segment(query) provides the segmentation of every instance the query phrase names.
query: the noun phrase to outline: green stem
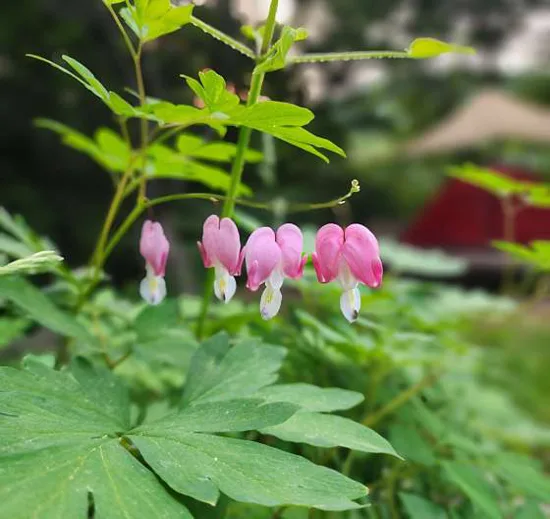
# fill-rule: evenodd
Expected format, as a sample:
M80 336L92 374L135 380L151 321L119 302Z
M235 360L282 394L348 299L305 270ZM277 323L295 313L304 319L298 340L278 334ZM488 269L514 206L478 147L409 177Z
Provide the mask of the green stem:
M140 181L138 196L138 203L146 197L146 177L145 173L146 165L146 152L149 138L148 134L149 128L147 119L141 116L140 123L141 144L142 170ZM146 100L146 96L143 75L141 61L143 47L141 41L134 57L134 64L137 84L140 104L141 106L145 105Z
M218 40L244 55L254 60L256 57L254 51L245 45L219 30L194 16L191 16L191 24Z
M231 174L231 182L228 194L228 198L225 202L222 212L222 217L232 217L234 211L236 196L241 180L244 168L246 151L249 145L252 129L245 127L241 127L238 138L236 154L232 165ZM266 54L271 45L275 29L278 4L278 0L271 0L268 16L265 24L261 52L262 55ZM198 338L202 338L204 334L204 329L209 306L213 293L212 274L208 272L197 329L197 334ZM256 104L260 96L265 76L265 72L252 73L253 74L248 96L247 106L252 106Z
M403 51L355 51L353 52L327 53L313 53L290 57L287 62L288 65L297 64L322 62L343 61L378 59L390 58L403 59L412 57L407 52Z
M122 36L130 54L135 61L136 55L136 51L127 33L118 16L110 4L106 4L106 5Z

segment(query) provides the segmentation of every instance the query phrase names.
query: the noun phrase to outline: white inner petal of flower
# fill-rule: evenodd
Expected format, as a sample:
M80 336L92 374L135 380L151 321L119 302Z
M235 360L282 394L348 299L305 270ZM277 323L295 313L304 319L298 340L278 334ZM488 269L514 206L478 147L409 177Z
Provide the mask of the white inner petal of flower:
M283 284L285 276L283 270L282 262L280 262L273 271L269 277L266 282L266 287L269 286L275 290L280 290Z
M274 288L269 282L266 282L266 287L262 294L260 302L260 311L261 315L264 320L268 320L272 318L277 315L280 309L282 301L282 293L278 288Z
M228 303L234 295L236 291L236 281L234 277L230 275L227 269L220 265L215 265L215 274L216 278L214 284L214 291L217 298L221 301Z
M145 301L152 305L157 305L163 301L167 293L166 284L163 276L155 276L152 270L148 268L146 277L140 282L140 295Z
M352 273L346 261L342 259L339 266L338 279L339 282L344 291L349 291L354 289L358 286L358 281Z
M345 317L350 323L355 321L357 319L361 305L361 298L360 293L358 288L353 288L353 289L344 291L341 296L340 301L340 307L342 312Z

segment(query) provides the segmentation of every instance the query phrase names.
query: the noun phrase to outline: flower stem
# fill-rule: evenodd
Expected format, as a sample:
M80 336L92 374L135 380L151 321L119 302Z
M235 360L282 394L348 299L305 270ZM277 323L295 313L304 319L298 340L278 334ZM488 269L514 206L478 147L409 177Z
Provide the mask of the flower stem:
M246 127L241 127L238 138L236 154L232 165L231 174L231 183L229 188L228 195L222 210L222 217L232 217L233 215L238 187L240 185L245 163L245 154L250 142L252 130ZM210 269L207 274L199 319L197 327L197 336L200 340L204 335L204 329L209 307L213 292L213 274ZM275 29L278 4L278 0L271 0L268 16L265 24L261 50L261 55L266 54L271 45ZM265 76L265 72L255 72L253 74L248 96L247 106L252 106L256 104L260 96Z
M374 59L382 59L386 58L403 59L412 57L405 51L351 51L353 52L327 53L312 53L295 56L288 59L288 65L296 64L339 61L350 61Z

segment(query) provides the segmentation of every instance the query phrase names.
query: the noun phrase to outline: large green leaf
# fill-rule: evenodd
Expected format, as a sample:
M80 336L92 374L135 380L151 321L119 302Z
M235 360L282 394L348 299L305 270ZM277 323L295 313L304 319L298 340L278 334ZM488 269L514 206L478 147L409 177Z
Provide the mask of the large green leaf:
M482 473L472 466L457 462L445 462L442 464L448 478L460 488L468 497L477 509L484 514L483 516L489 519L502 519L502 515L500 510L492 488L489 484L483 477Z
M195 355L192 361L183 397L183 404L233 399L250 396L260 389L274 382L286 352L285 348L264 345L254 340L244 340L231 348L227 334L220 333L205 342Z
M4 298L10 301L26 313L28 317L60 334L74 338L86 345L90 346L94 346L97 342L96 338L92 335L71 315L63 311L53 304L51 300L42 292L24 279L16 276L0 276L0 298Z
M349 419L343 417L319 413L299 412L282 424L262 429L262 433L276 436L286 441L305 443L320 447L343 447L369 453L385 453L399 457L389 442L371 429Z
M419 496L409 493L401 492L399 496L410 519L446 519L447 515L443 509L437 505Z
M354 508L358 506L353 500L366 495L367 490L364 486L349 479L332 470L318 466L300 457L254 442L202 434L182 433L168 431L162 437L130 436L147 461L173 489L202 501L212 503L216 501L220 491L235 500L271 506L293 504L331 510L341 510Z
M325 509L340 510L359 507L354 500L367 494L365 487L332 470L318 466L302 458L258 443L208 434L218 432L235 432L262 428L284 422L296 412L298 406L288 403L268 402L258 399L229 399L192 404L158 420L132 429L127 391L108 370L95 368L83 360L76 361L68 371L59 372L31 358L23 371L10 368L0 368L0 499L2 503L0 518L23 519L29 517L84 517L91 496L97 517L135 519L144 517L191 518L190 513L159 480L157 475L176 491L208 503L215 503L221 491L233 499L265 505L294 504ZM142 456L147 464L139 463Z

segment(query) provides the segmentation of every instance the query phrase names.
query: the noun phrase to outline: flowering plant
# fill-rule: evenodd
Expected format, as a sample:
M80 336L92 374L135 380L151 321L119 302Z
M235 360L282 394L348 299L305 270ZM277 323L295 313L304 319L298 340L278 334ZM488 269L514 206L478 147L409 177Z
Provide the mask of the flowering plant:
M19 259L0 268L0 298L23 315L6 318L15 337L36 322L61 337L57 355L28 355L20 368L0 367L0 519L97 517L107 519L130 518L289 517L331 516L367 517L366 472L353 472L356 457L384 454L396 460L390 471L378 471L390 492L402 470L402 454L421 456L426 440L420 433L402 434L422 415L433 431L445 426L428 412L418 394L438 377L439 367L431 366L428 374L401 395L379 407L374 389L392 361L370 342L357 337L359 327L376 327L359 315L362 296L359 286L381 287L383 271L377 238L361 223L342 227L330 222L317 231L314 251L304 251L304 232L293 223L254 229L244 244L234 218L236 204L269 210L274 204L255 201L242 178L245 163L261 161L262 155L249 147L252 132L262 132L327 162L329 153L345 156L341 147L305 128L314 117L308 108L261 97L263 84L270 72L303 63L380 58L430 58L446 52L473 52L469 49L426 38L416 40L404 51L366 51L320 54L290 54L290 50L308 35L303 29L277 25L278 0L272 0L264 26L244 29L253 46L223 33L198 17L192 4L174 5L168 0L102 0L126 46L135 72L135 99L110 90L86 66L65 55L62 64L34 55L79 83L113 112L120 130L101 129L91 138L56 121L40 120L39 125L59 134L64 144L82 151L110 173L116 187L87 269L71 270L48 242L2 210L0 225L11 237L6 241ZM172 32L197 28L252 60L252 73L248 95L239 97L213 69L183 79L196 98L192 106L153 98L142 72L142 52L152 42ZM167 274L170 241L153 209L162 204L195 199L217 204L214 213L205 220L198 248L208 275L203 299L184 316ZM138 285L145 307L105 289L107 262L121 239L148 212L137 248L145 261L146 278ZM354 328L342 320L333 330L305 311L312 293L318 300L318 313L327 312L323 297L331 298L331 287L316 287L305 266L310 254L319 283L339 282L340 310ZM224 303L234 300L243 266L247 276L246 288L255 293L263 284L259 313L223 314L232 305L212 305L212 294ZM164 177L202 183L207 191L148 197L148 184ZM266 322L280 313L284 280L289 279L303 305L279 329ZM399 450L371 427L406 401L411 410L391 432ZM470 489L476 478L456 461L447 460L441 469L458 487ZM338 206L360 190L355 180L347 193L333 200L315 204L287 203L288 213ZM308 383L304 363L354 389L319 386ZM413 517L439 517L437 506L405 493L404 508L430 511ZM55 281L49 291L40 291L22 275L47 271ZM487 517L496 517L494 503L477 487L471 498ZM190 132L197 124L211 128L219 138L212 142ZM357 370L381 363L376 379L365 381ZM395 491L391 491L384 517L396 517ZM239 129L237 144L223 141L228 126ZM380 325L376 333L385 338L394 335ZM287 383L275 384L280 370ZM403 437L415 440L412 450ZM369 471L381 463L376 456ZM229 172L218 164L230 163Z

